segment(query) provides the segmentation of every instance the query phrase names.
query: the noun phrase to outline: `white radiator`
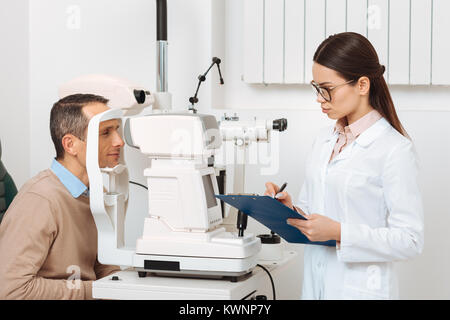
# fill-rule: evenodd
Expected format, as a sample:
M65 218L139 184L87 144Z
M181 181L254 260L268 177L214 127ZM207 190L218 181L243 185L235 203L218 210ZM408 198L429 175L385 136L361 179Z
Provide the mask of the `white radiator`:
M328 35L348 31L357 32L367 37L377 50L381 64L386 66L385 77L389 84L412 85L450 85L450 0L243 0L244 12L244 54L244 82L251 83L303 84L311 81L312 58L317 47Z

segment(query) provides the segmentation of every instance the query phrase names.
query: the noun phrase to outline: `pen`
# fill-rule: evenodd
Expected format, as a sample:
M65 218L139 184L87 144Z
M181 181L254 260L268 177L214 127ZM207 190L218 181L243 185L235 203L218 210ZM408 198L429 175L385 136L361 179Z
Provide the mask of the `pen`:
M287 184L287 182L285 182L281 187L277 193L274 198L278 198L276 197L286 188Z

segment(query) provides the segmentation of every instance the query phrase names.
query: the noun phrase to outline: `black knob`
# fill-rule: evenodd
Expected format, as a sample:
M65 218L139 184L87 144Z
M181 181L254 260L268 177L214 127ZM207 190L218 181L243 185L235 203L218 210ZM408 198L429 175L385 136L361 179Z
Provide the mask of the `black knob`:
M255 299L256 300L267 300L267 296L263 295L257 295Z
M276 130L281 132L286 130L287 128L287 120L288 119L282 118L273 121L273 130Z
M281 239L278 235L274 234L261 234L256 237L259 237L261 239L261 243L264 244L277 244L281 243Z
M114 276L110 279L113 281L118 281L119 279L119 277L118 276Z
M146 94L144 90L134 90L134 95L138 104L142 104L144 103L146 98Z
M190 97L189 100L190 103L193 104L198 102L198 98L192 97Z

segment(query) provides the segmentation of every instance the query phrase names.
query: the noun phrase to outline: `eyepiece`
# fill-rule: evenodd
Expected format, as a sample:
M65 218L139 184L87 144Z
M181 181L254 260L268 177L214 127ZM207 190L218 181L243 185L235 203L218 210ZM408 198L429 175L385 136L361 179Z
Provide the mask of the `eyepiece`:
M146 96L145 91L143 90L134 90L134 95L138 104L143 104L145 102Z
M287 128L287 119L283 118L279 119L277 119L273 121L273 130L279 131L281 132L286 130Z

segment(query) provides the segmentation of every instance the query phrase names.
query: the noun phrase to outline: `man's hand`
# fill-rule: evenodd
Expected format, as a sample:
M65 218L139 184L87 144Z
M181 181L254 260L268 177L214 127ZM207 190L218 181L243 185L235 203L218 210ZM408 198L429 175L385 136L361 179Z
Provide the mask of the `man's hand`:
M304 216L308 219L307 220L297 219L288 219L287 223L297 228L311 241L322 241L335 240L340 242L341 236L341 225L340 223L325 216L318 214L313 214Z

